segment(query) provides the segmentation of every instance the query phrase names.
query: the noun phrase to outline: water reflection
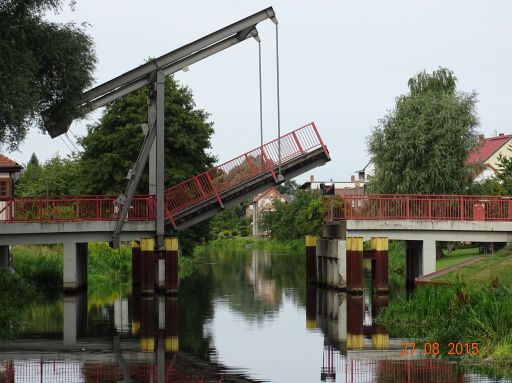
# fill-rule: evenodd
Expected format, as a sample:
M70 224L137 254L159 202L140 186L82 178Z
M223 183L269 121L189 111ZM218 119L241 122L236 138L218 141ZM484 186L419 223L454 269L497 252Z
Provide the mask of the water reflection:
M98 296L98 290L36 305L23 315L22 331L14 341L0 344L0 382L248 382L263 381L286 382L477 382L492 381L482 376L465 372L460 366L444 360L422 359L420 355L401 357L400 339L390 339L385 328L375 323L374 318L389 302L389 296L372 294L371 284L362 295L350 295L305 285L304 255L273 254L258 251L224 252L217 254L204 254L203 265L181 283L179 298L155 295L145 296L136 286L126 293L105 292L105 296Z

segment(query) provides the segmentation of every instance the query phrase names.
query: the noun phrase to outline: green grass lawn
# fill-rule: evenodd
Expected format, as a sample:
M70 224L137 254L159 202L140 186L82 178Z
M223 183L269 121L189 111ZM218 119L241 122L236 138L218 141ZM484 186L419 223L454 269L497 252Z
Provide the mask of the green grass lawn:
M444 280L448 281L456 279L461 280L469 284L475 284L488 285L497 279L502 284L506 286L512 287L512 248L507 247L497 252L493 255L486 256L483 260L473 264L451 272L446 275L435 279L440 280Z
M452 251L451 254L447 255L440 259L436 260L436 272L450 266L460 263L466 260L479 255L479 251L478 247L474 247L476 248L471 248L459 249Z

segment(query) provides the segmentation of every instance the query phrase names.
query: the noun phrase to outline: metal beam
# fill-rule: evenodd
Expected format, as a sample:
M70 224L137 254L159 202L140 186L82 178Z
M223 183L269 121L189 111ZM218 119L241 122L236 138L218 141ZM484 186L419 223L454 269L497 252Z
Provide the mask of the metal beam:
M148 132L144 140L141 150L133 168L130 170L128 178L128 184L125 193L120 195L117 202L120 207L118 214L118 219L112 239L112 245L115 249L119 247L119 240L121 231L127 216L130 205L137 188L147 162L149 155L157 134L157 119L156 102L155 98L149 97L148 114Z
M156 107L156 247L160 250L162 250L164 246L165 226L165 221L164 208L165 204L164 183L165 174L164 172L165 156L164 133L165 129L164 125L165 111L164 107L165 85L165 76L163 71L159 70L156 75L155 87Z
M220 52L240 42L252 37L257 37L258 33L256 28L252 28L249 34L242 41L236 36L228 38L199 51L183 59L179 60L164 68L163 71L166 76L179 71L203 59ZM94 110L107 104L144 86L150 83L148 77L144 77L126 85L118 88L95 99L82 106L90 110Z
M272 7L266 9L256 13L208 35L146 63L96 87L84 93L84 102L86 103L91 101L122 86L126 85L148 75L154 71L162 69L176 61L184 58L219 41L238 34L256 26L260 22L269 19L276 20L275 13ZM242 42L244 39L243 33L240 37Z

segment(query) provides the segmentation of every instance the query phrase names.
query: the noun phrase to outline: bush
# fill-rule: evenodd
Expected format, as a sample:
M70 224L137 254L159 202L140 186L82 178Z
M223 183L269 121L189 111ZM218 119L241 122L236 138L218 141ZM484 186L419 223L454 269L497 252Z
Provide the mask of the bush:
M33 286L37 291L44 295L51 296L59 294L62 290L63 282L63 266L62 245L56 245L54 246L33 246L29 247L21 246L15 246L12 248L13 260L13 267L18 274L27 282Z

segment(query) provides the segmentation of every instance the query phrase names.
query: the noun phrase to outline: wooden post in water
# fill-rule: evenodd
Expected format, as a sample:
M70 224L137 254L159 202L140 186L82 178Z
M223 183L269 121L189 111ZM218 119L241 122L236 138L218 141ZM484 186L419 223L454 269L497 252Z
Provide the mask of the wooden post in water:
M178 251L179 245L177 237L170 237L165 239L165 286L167 294L178 294Z
M315 329L317 326L316 320L317 308L317 289L316 285L310 284L306 286L307 291L306 294L306 329Z
M375 274L371 277L374 283L373 290L378 294L385 294L389 293L388 261L388 237L375 237L371 239L372 250L373 248L375 251L375 266L372 271Z
M306 255L306 273L307 283L317 283L316 251L316 247L317 237L315 236L308 235L305 237Z
M154 294L155 282L155 265L154 246L155 242L154 238L143 238L140 245L141 247L142 268L141 289L142 294Z
M363 290L363 237L347 237L346 244L347 242L347 249L346 254L347 258L346 262L347 266L347 291L354 294L362 294Z
M154 296L146 297L142 297L141 302L142 315L141 322L141 332L140 345L143 352L155 352L155 338L156 334L155 315L155 301Z
M141 283L141 252L140 243L137 241L131 241L132 257L132 286L138 287Z
M347 349L362 349L364 344L364 327L363 323L364 305L363 295L346 294L347 304Z
M165 352L179 352L179 340L178 336L179 326L179 312L178 297L167 297L165 307Z
M389 334L383 326L376 324L374 319L379 315L383 308L387 306L389 302L389 295L380 295L374 294L372 298L372 344L374 348L381 349L387 349L389 346Z

